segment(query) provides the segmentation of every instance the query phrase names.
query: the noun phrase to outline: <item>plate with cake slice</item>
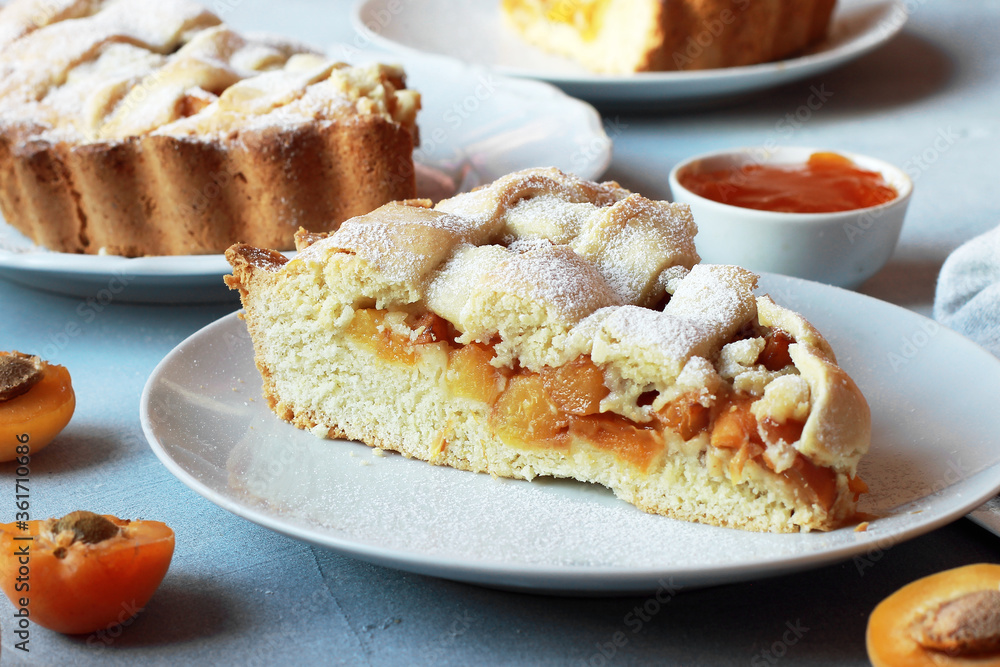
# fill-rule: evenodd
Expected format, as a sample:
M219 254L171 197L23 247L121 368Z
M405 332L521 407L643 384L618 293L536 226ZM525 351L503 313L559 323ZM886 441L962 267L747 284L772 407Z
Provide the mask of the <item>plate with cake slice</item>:
M812 0L763 6L742 0L660 0L563 2L550 0L480 0L458 4L442 0L415 4L381 0L360 0L354 18L355 27L377 45L401 53L424 52L443 54L471 63L491 66L501 73L544 80L556 84L570 94L600 105L630 104L672 109L723 103L833 69L874 50L899 33L909 14L902 0Z
M437 203L413 201L390 203L327 234L298 234L295 259L266 248L237 243L225 253L245 309L196 333L167 356L147 381L140 406L144 430L159 459L183 482L215 504L276 531L377 563L451 579L532 591L591 593L649 592L668 580L679 586L702 586L801 570L885 548L962 516L1000 488L1000 457L990 416L1000 405L1000 361L961 336L907 310L827 285L698 262L693 221L686 206L650 200L612 183L596 183L548 168L524 170Z
M0 277L59 293L127 301L190 303L233 299L220 279L228 266L220 253L239 240L290 251L298 227L320 232L389 201L417 197L439 198L470 188L515 169L561 161L561 166L597 178L610 163L611 145L595 109L546 84L509 78L436 56L387 56L388 63L354 48L331 46L325 53L280 37L238 34L200 4L184 1L151 8L140 0L90 5L72 20L53 12L25 17L16 5L0 14L0 116L0 252Z

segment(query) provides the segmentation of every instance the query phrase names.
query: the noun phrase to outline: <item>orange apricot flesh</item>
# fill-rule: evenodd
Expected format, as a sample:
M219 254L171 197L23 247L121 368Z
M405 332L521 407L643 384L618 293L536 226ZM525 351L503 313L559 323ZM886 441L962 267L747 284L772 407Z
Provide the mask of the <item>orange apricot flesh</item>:
M495 357L492 347L479 343L471 343L452 351L449 357L449 369L453 371L449 376L449 386L455 395L480 401L492 405L497 399L504 387L504 374L489 362Z
M610 392L605 385L603 373L588 356L581 356L562 366L553 368L545 367L541 375L546 390L563 412L573 415L582 416L597 414L600 410L600 403Z
M29 454L34 454L49 444L66 426L74 413L76 402L69 372L65 367L46 363L43 377L24 394L0 403L0 461L10 461L19 456L18 447L27 444Z
M569 421L545 390L543 379L537 374L518 375L511 379L507 387L493 407L490 416L490 422L497 436L507 445L524 448L550 447L557 448L565 447L568 443L567 436Z
M711 421L710 409L700 404L694 396L686 395L668 404L661 410L658 418L672 430L678 433L683 440L687 441L709 428Z
M587 417L570 417L569 435L578 437L598 448L609 451L642 470L647 470L651 464L664 451L664 442L662 437L655 429L638 426L626 418L610 413L606 413Z

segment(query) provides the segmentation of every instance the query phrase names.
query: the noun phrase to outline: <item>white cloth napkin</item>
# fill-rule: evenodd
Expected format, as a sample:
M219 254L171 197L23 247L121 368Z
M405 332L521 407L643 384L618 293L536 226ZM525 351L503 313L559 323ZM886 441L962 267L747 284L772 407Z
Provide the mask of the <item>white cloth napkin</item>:
M972 339L995 355L1000 356L1000 226L970 240L955 250L946 260L939 274L933 313L936 320Z
M1000 226L970 240L955 250L946 260L939 275L933 313L936 320L972 339L996 355L1000 357ZM996 497L968 515L967 517L1000 536L1000 497Z

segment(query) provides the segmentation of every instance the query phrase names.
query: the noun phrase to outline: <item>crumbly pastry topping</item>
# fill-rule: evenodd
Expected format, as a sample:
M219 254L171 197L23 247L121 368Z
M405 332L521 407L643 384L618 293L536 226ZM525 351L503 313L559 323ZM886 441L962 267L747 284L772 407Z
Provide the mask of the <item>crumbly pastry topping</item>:
M327 281L345 304L374 299L376 308L400 307L426 299L431 310L452 323L461 334L461 341L486 340L499 333L498 363L511 364L514 358L530 369L562 363L570 354L590 353L571 343L574 327L601 309L629 304L652 306L667 295L658 277L667 267L692 267L698 259L693 242L696 229L687 206L647 200L612 183L595 185L551 169L535 169L506 176L489 187L442 201L435 209L394 204L345 223L337 232L307 248L296 261L326 263L328 277L336 271L337 279ZM551 232L566 243L554 243L546 236ZM621 252L622 245L631 247L627 255Z
M329 61L310 48L280 38L238 35L202 6L183 0L16 0L0 11L0 125L27 129L34 138L79 143L120 140L153 132L175 136L221 136L253 126L278 126L363 115L380 115L414 131L419 96L404 87L402 72L396 67L381 65L353 68Z

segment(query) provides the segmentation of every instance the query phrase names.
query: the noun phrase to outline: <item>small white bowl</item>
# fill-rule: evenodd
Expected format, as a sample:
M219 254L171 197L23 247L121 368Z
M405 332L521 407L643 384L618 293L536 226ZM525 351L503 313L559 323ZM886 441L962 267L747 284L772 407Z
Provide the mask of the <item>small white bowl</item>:
M670 171L669 183L674 201L689 204L698 227L696 245L703 262L739 265L752 270L784 274L853 289L873 275L889 260L898 239L914 184L905 172L881 160L842 151L833 151L850 159L860 168L878 172L899 193L895 199L877 206L835 213L792 213L764 211L724 204L701 197L681 185L680 178L686 174L742 167L749 164L784 165L803 165L813 153L824 150L804 147L782 147L772 149L746 148L706 154L684 161Z

